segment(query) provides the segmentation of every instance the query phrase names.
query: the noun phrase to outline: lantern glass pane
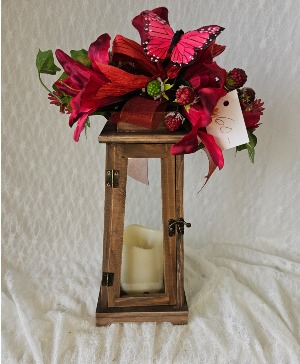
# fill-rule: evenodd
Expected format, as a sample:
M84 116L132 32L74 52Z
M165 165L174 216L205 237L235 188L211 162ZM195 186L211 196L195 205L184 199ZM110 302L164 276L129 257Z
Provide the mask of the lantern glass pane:
M150 294L156 292L164 292L163 269L164 265L163 250L162 211L161 180L161 169L160 158L152 158L148 160L148 169L149 185L143 184L128 176L127 180L124 229L121 274L121 294Z

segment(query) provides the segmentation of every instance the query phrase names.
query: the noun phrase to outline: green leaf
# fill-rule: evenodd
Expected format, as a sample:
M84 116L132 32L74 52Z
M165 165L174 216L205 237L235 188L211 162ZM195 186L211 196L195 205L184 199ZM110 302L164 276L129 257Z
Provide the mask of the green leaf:
M57 81L64 79L68 77L68 74L65 72L63 72L60 77L59 77ZM54 83L52 86L52 88L56 91L58 91L58 89Z
M244 144L240 145L236 147L236 151L241 151L245 149L247 149L247 144Z
M251 138L252 142L253 140L254 146L254 148L257 144L257 137L252 133L254 132L249 132L248 130L248 132L249 142Z
M59 78L58 80L60 80L64 79L68 77L68 74L65 72L63 72Z
M175 84L170 84L166 83L165 85L164 83L164 90L167 91L173 87L174 85Z
M257 139L254 135L255 134L249 133L249 142L246 144L250 161L253 163L254 163L255 149L255 147Z
M90 123L89 116L86 120L85 125L84 125L86 140L87 138L87 130L90 126Z
M200 150L206 147L204 145L202 142L200 142L197 148L197 150Z
M252 158L252 156L254 161L254 151L252 154L252 149L254 150L255 145L256 147L257 142L257 138L253 133L248 131L249 143L243 144L236 147L236 150L237 152L240 151L247 149L249 153L249 150L251 150L251 156L250 158L250 153L249 156L250 159L253 163Z
M60 68L57 67L54 62L54 59L52 50L44 51L39 50L39 51L36 58L36 66L38 70L39 74L42 73L46 74L55 75L57 71L60 71Z
M92 68L92 63L90 59L88 57L88 53L86 50L82 49L80 50L71 50L70 52L72 59L74 59L76 61L89 68Z
M187 112L189 113L190 107L191 107L190 104L189 105L185 105L184 107Z

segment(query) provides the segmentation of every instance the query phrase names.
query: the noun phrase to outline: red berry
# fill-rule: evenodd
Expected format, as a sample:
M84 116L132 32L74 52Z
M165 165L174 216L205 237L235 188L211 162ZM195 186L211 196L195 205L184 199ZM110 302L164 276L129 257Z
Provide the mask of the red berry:
M195 99L195 95L193 90L190 88L186 86L180 86L176 93L176 99L178 104L183 105L188 105L192 103Z
M239 96L242 102L249 104L253 102L255 99L255 91L251 88L241 88L239 92Z
M235 68L229 72L227 76L226 83L226 88L231 91L232 90L239 88L243 86L247 80L247 76L244 70L237 68Z
M169 112L165 117L165 123L167 127L170 131L174 131L178 129L184 120L184 117L178 112Z

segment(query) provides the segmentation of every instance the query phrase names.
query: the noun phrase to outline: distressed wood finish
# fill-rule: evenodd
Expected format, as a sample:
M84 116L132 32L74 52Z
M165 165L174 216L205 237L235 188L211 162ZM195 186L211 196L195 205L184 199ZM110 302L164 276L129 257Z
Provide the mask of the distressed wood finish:
M163 305L169 305L170 303L169 295L167 294L156 294L158 293L153 294L149 293L151 294L133 295L126 295L122 297L115 299L115 305L118 307L139 306L138 307L144 306Z
M96 313L96 325L102 326L117 322L161 322L166 321L175 324L186 324L188 320L188 310L184 290L183 259L183 236L175 235L169 237L168 228L169 219L177 219L183 216L183 156L171 156L170 151L172 144L182 138L183 133L176 134L169 132L160 133L127 132L116 132L115 126L108 122L99 137L99 141L107 143L106 170L119 170L119 186L114 188L106 187L105 196L103 253L103 272L114 273L113 286L101 286ZM120 283L126 192L128 158L161 158L162 214L164 245L164 288L162 293L126 294L120 290Z
M160 144L156 145L150 144L141 144L136 143L132 144L124 144L124 152L127 158L165 158L170 156L170 150L166 144Z
M176 234L177 271L177 303L178 307L184 305L185 298L184 287L184 266L182 263L184 260L184 252L183 239L183 235ZM183 155L177 155L175 164L176 172L176 179L175 177L176 185L175 191L176 205L176 216L180 217L184 217L183 204L183 194L184 172L184 159Z
M142 307L125 307L120 310L116 309L104 309L100 307L97 307L96 318L96 326L105 326L109 325L113 323L136 322L169 322L178 325L188 324L188 309L186 299L181 307L173 306L164 306Z
M181 140L187 133L185 130L183 130L172 132L153 131L152 133L147 133L135 131L136 132L117 132L116 126L108 121L104 127L98 139L100 143L135 143L158 144L173 144Z
M103 272L114 273L114 283L112 287L101 286L101 305L104 307L114 306L114 300L120 296L120 279L121 267L120 263L122 258L122 247L124 224L124 218L119 219L125 214L126 185L127 179L127 167L128 159L123 157L123 146L112 143L107 145L106 171L114 169L119 171L119 187L117 188L105 187L105 204L104 227L104 240L103 244L104 248L103 255Z
M165 290L170 296L170 304L172 305L176 304L176 293L177 289L176 278L176 235L170 238L168 231L168 225L169 219L176 218L175 184L175 157L169 154L166 158L161 159L161 176L162 198L162 221L163 225L164 247L164 268ZM168 151L171 145L167 145Z

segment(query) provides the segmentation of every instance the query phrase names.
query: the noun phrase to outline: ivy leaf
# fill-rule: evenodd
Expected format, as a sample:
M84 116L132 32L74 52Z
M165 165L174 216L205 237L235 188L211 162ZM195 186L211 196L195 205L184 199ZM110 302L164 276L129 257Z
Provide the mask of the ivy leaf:
M88 52L84 49L80 49L82 50L71 50L70 52L72 59L74 59L76 61L89 68L92 68L92 63L90 59L88 57Z
M46 74L55 75L57 71L60 71L60 68L57 67L54 62L54 59L52 50L44 51L39 50L39 51L36 58L36 66L38 70L39 74L42 73Z

